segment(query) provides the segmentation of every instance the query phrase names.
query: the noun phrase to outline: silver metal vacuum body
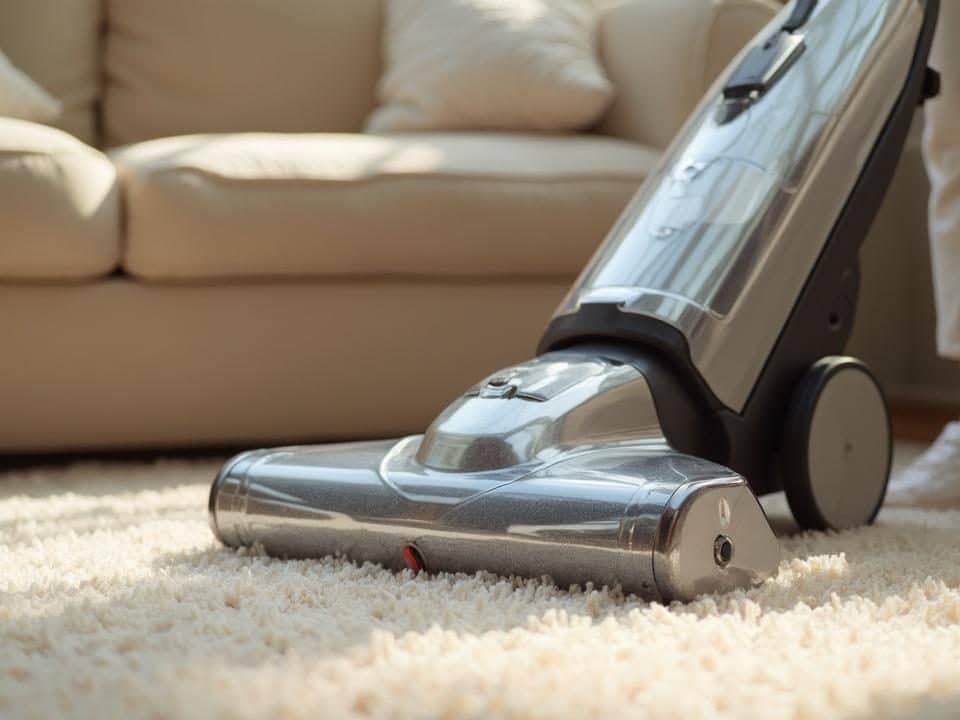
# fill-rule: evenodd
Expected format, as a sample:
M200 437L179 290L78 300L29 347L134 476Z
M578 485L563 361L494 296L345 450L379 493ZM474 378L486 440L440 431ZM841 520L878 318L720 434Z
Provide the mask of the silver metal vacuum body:
M338 553L391 567L470 572L483 569L503 574L548 575L563 585L591 581L658 598L685 598L753 583L773 573L779 561L778 545L753 493L741 476L715 463L673 451L663 436L646 379L634 366L608 359L563 351L547 354L478 385L447 409L424 435L394 441L262 450L240 455L225 466L210 497L213 526L221 541L233 546L260 543L271 554L306 557Z
M549 576L562 585L595 582L664 601L757 584L777 571L780 548L755 495L783 489L801 526L842 529L873 521L885 494L892 442L882 391L862 362L841 355L849 334L857 296L858 251L890 181L916 105L936 92L936 75L925 66L938 10L938 0L795 0L741 53L711 89L561 305L542 338L537 359L494 373L454 401L423 435L392 441L257 450L227 462L210 490L211 525L227 546L260 544L271 554L298 558L338 554L395 568Z

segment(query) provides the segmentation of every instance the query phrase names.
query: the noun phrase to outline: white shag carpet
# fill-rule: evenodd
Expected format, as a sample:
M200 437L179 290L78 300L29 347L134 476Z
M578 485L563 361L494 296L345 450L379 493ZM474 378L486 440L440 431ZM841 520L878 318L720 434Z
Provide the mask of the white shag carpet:
M538 581L509 580L485 575L417 577L332 560L288 562L223 549L206 526L206 493L216 462L92 464L0 473L0 718L291 718L390 717L413 718L586 718L953 718L960 715L960 511L943 509L887 508L873 527L843 534L785 535L780 575L758 589L666 607L591 588L567 592Z

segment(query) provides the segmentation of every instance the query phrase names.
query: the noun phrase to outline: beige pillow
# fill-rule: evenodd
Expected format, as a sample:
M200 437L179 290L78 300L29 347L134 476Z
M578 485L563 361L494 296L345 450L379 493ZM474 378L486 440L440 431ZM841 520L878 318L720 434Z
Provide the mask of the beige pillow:
M23 120L46 123L56 120L62 112L62 104L11 63L4 54L0 51L0 117L8 117Z
M612 99L613 89L596 57L594 41L596 17L593 0L386 0L385 72L378 89L381 106L368 119L366 130L374 132L428 130L527 130L550 131L583 129L598 121Z

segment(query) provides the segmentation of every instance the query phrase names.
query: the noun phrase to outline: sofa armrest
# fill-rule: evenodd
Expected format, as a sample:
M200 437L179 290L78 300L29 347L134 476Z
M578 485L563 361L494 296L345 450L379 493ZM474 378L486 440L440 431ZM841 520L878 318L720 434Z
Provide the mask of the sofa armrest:
M63 131L35 123L0 117L0 273L0 282L10 280L80 280L108 274L117 267L119 259L119 198L115 169L106 156Z
M617 90L617 97L598 129L599 133L640 142L663 150L667 146L709 86L732 59L755 34L772 19L782 6L772 0L614 0L601 11L598 30L599 54Z

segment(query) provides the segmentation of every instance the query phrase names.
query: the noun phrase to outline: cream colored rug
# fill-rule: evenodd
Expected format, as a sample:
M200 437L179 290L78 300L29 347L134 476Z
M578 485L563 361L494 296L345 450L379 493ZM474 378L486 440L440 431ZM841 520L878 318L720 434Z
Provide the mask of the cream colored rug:
M222 549L206 525L205 506L213 462L163 462L155 464L83 464L67 468L0 474L0 718L238 718L441 717L795 718L956 717L960 715L960 511L887 508L875 527L838 535L810 534L783 538L784 558L779 577L754 590L665 608L591 588L566 593L544 583L483 576L411 577L337 561L285 562Z

